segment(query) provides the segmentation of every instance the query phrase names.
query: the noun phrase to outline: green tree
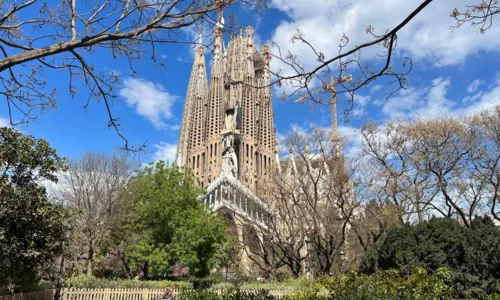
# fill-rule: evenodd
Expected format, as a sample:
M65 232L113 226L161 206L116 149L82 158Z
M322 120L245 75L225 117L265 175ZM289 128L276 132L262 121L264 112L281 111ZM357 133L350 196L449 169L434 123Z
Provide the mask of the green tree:
M36 139L32 136L24 135L12 129L4 127L0 129L0 292L11 292L22 289L37 283L41 269L48 264L52 263L56 256L61 253L64 236L64 223L65 211L61 206L50 201L46 194L45 187L40 183L44 180L57 182L56 172L60 171L65 169L65 160L59 157L44 139Z
M123 194L123 198L134 203L134 211L133 216L129 216L127 226L135 235L135 240L128 248L128 257L131 267L142 267L145 278L166 277L169 273L169 268L176 263L180 263L188 267L193 275L200 277L206 276L214 266L228 239L227 229L224 222L221 218L205 208L197 199L204 192L197 188L194 176L187 170L182 170L174 166L169 167L161 161L145 167L142 171L138 171L136 175L129 183Z
M486 294L500 293L500 244L500 231L488 217L476 217L471 223L470 227L464 226L449 218L436 218L412 226L407 225L391 230L386 239L368 252L361 267L361 271L367 273L373 273L378 270L397 269L405 274L409 274L421 266L428 271L433 272L442 267L450 269L452 273L456 290L461 297L480 297Z

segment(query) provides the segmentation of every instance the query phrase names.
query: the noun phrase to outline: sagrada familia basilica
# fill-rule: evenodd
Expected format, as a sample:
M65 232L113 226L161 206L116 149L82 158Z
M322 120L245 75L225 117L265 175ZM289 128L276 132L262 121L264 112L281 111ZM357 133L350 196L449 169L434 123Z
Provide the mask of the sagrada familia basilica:
M189 167L199 180L201 187L207 188L207 203L216 206L228 206L231 210L236 211L242 216L264 224L269 212L266 204L258 198L259 185L268 180L272 170L277 167L276 134L273 122L273 118L269 66L271 57L268 46L264 45L260 52L255 47L252 28L247 26L245 36L241 35L234 38L229 44L227 49L223 49L222 30L220 25L215 31L216 35L209 84L207 75L205 48L200 46L196 53L186 97L176 160L176 165Z
M252 27L247 27L244 34L234 37L229 43L227 48L224 47L221 19L219 14L219 22L215 29L215 38L212 58L211 73L207 74L205 48L201 45L196 52L186 96L177 153L176 162L178 166L190 168L199 181L200 186L208 191L203 200L213 211L230 214L236 224L236 235L243 245L245 237L244 226L256 227L257 236L260 240L273 213L264 193L264 186L281 166L277 149L276 132L273 121L271 78L269 68L271 57L269 46L265 45L260 49L256 49ZM251 264L247 257L241 257L241 265L246 266Z

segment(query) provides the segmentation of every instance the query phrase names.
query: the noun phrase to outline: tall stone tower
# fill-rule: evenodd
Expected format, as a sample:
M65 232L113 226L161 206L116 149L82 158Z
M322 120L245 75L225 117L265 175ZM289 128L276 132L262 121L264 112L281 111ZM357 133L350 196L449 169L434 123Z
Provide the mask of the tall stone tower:
M227 49L223 49L222 28L218 26L215 30L215 39L209 85L208 82L205 61L205 52L203 47L198 48L193 65L186 97L176 160L177 165L189 167L198 178L202 187L207 187L221 176L231 177L237 180L253 194L258 195L259 185L270 176L271 170L277 169L276 151L276 135L273 120L269 65L271 57L268 46L264 45L260 51L255 49L252 26L245 29L246 34L235 37L230 41Z

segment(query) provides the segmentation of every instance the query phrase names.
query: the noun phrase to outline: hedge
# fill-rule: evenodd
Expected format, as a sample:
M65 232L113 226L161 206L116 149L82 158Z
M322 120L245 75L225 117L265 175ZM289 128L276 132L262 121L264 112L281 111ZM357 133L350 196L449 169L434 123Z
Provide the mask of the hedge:
M192 289L193 287L192 283L185 281L171 281L167 280L157 281L145 281L133 279L128 280L126 279L115 279L97 278L92 276L83 276L72 277L64 280L64 287L97 289L102 288L112 288L116 289L125 288L137 288L160 289L164 289L167 285L174 289Z

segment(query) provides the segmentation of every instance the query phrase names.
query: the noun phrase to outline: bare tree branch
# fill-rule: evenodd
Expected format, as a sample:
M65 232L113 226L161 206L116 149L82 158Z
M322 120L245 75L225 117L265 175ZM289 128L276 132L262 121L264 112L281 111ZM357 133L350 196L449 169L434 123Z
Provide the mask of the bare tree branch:
M58 4L36 0L0 1L0 44L3 56L0 60L0 95L5 98L12 124L19 122L28 122L34 119L47 108L56 106L57 95L55 89L46 89L52 84L45 81L43 72L46 68L60 72L65 72L69 82L70 95L76 96L76 78L82 78L88 89L89 98L102 99L109 118L109 124L124 142L124 149L135 151L142 150L144 145L137 147L131 146L121 130L119 119L112 114L114 84L118 83L117 74L106 74L97 71L90 61L92 53L96 51L109 50L112 58L122 57L127 60L131 70L134 71L133 62L140 59L147 53L161 66L165 65L155 60L156 50L154 44L198 44L197 37L193 37L188 31L181 31L192 26L204 26L214 20L221 9L240 1L248 5L260 5L260 1L217 0L201 1L190 0L186 1L170 0L153 1L109 0L100 0L77 5L77 0L65 0ZM225 29L231 31L233 26L228 24Z

